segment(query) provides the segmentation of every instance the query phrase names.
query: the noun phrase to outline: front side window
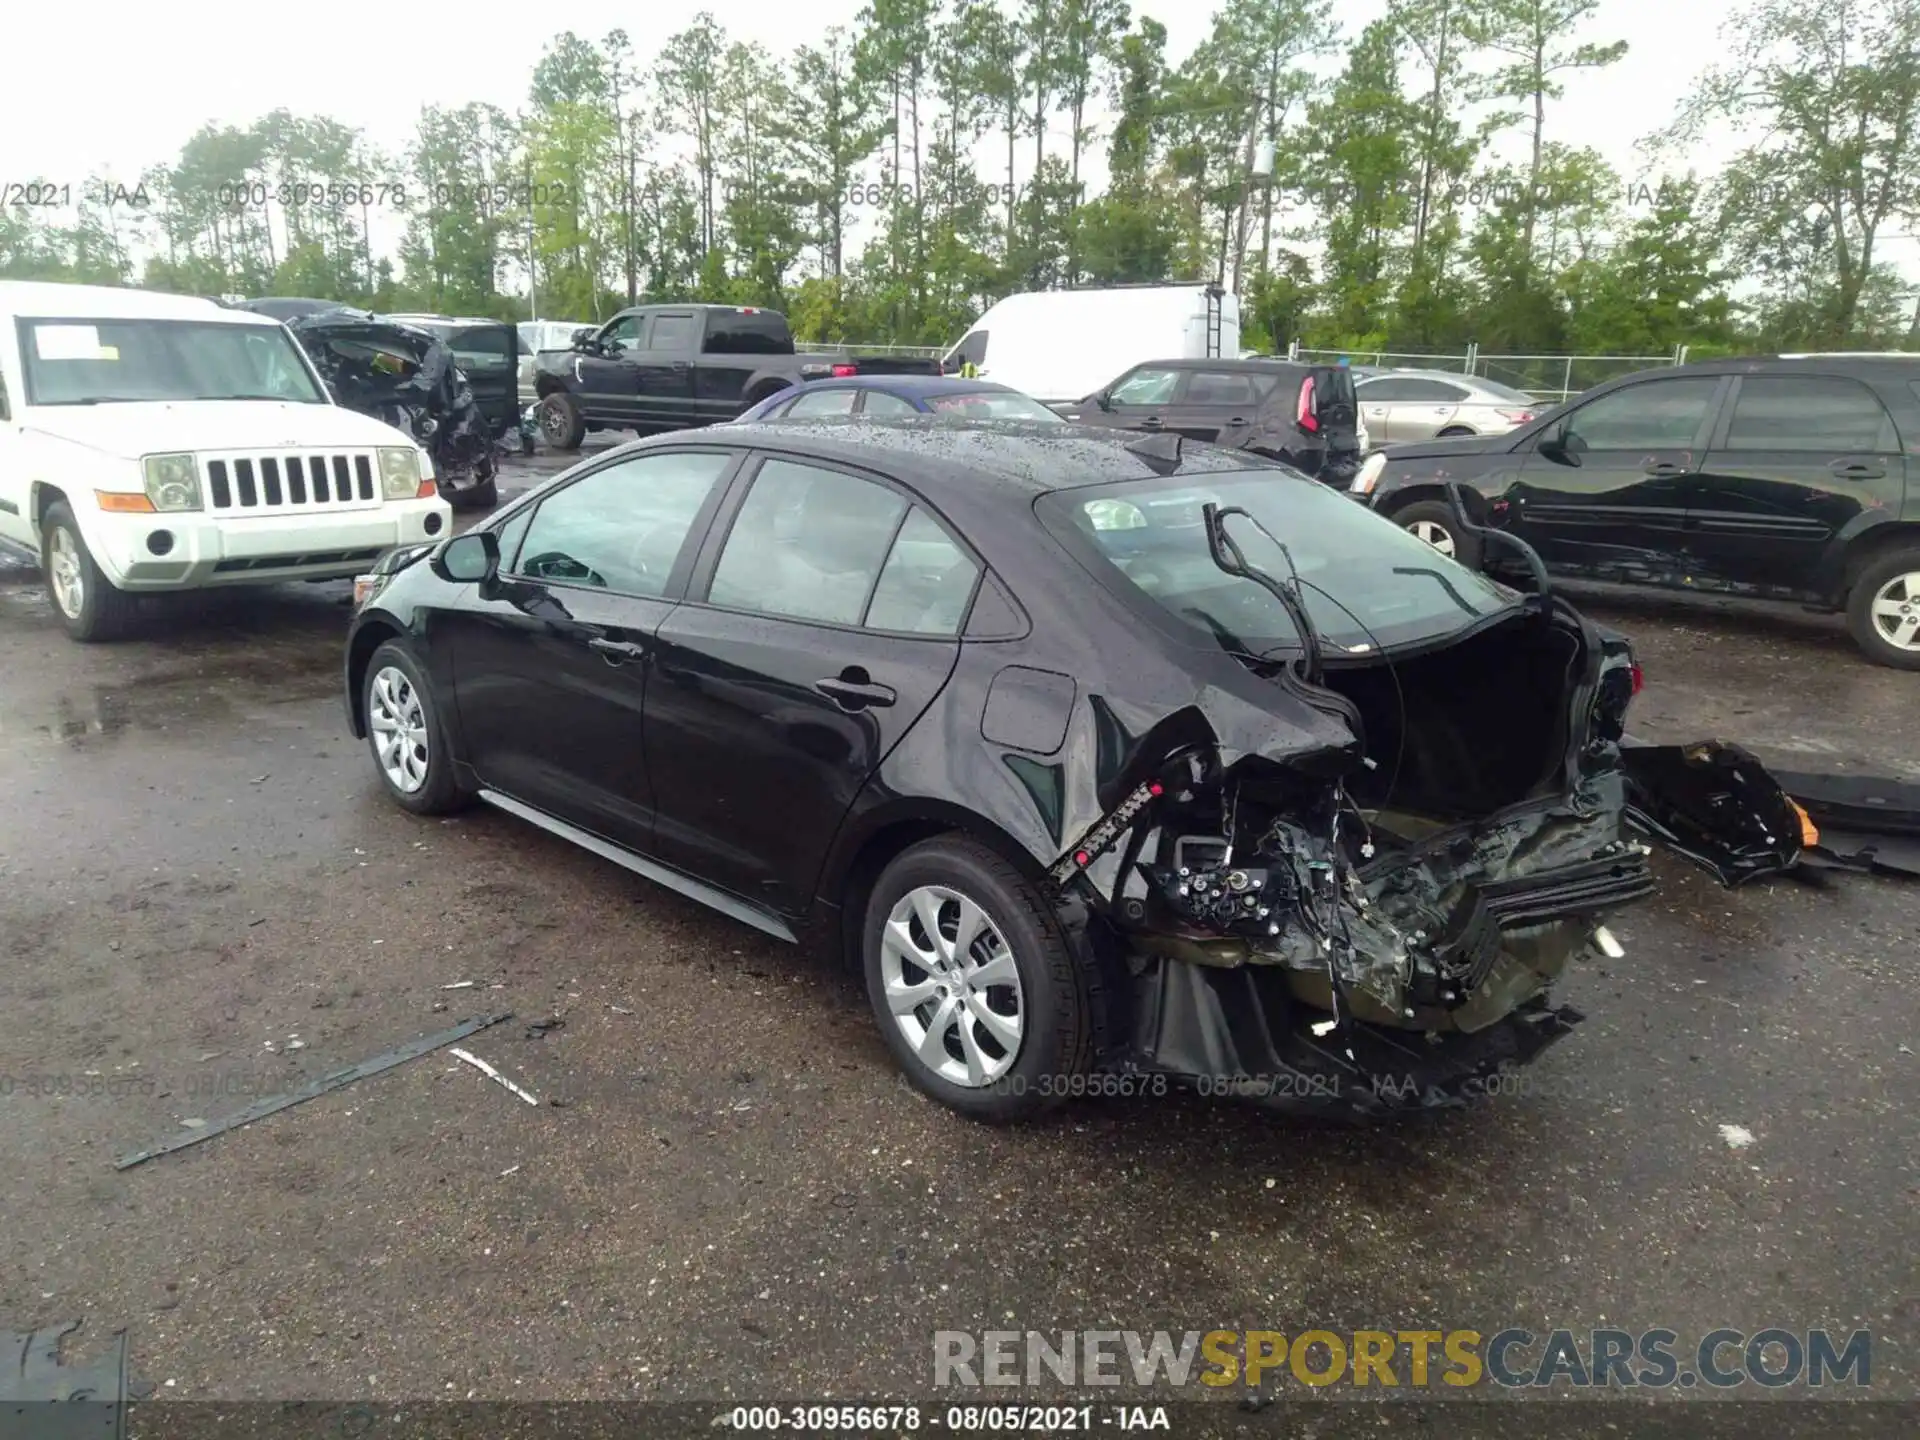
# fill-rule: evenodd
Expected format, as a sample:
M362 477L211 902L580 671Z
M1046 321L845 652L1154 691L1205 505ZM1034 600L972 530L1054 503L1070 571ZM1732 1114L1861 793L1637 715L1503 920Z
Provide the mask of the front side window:
M38 406L136 401L252 399L326 404L291 335L279 325L138 319L23 319L18 324L27 402Z
M1143 369L1134 372L1113 389L1110 396L1111 403L1125 405L1152 405L1169 403L1178 384L1179 372L1168 369Z
M1566 423L1565 442L1569 450L1610 450L1679 449L1691 446L1714 401L1720 383L1715 377L1689 377L1645 382L1605 395L1573 412Z
M713 605L788 618L851 626L860 625L908 504L891 489L844 473L774 458L762 466L733 524L715 570L708 597Z
M1891 417L1871 390L1857 381L1842 377L1749 376L1743 379L1726 438L1726 449L1834 453L1899 454L1899 447Z
M664 593L676 560L715 482L729 467L732 457L715 451L641 455L609 466L559 490L538 505L521 543L514 572L528 578L608 590L630 595L656 598Z
M848 388L808 392L797 397L783 414L795 418L848 415L852 410L858 393Z
M1251 563L1281 581L1297 569L1306 610L1320 636L1350 651L1412 643L1442 637L1514 603L1495 583L1441 555L1410 533L1320 482L1269 470L1208 476L1204 483L1175 476L1051 492L1037 506L1042 521L1097 577L1137 602L1150 603L1191 629L1195 643L1215 643L1242 654L1297 653L1298 637L1283 607L1263 586L1223 573L1211 559L1202 514L1205 503L1244 508L1288 548L1292 563L1246 519L1228 519L1228 531Z
M599 339L604 348L611 350L633 349L638 345L646 317L641 315L628 315L617 319L601 332Z
M970 332L943 361L944 369L949 373L964 373L968 366L976 368L986 363L989 332L982 329Z

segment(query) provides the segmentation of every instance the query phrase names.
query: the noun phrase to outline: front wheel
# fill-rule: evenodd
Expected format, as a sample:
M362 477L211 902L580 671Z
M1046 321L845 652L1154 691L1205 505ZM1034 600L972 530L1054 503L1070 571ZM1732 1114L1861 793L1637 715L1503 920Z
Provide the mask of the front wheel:
M390 640L380 645L369 660L362 684L369 747L387 794L405 809L421 815L447 814L461 807L468 797L457 777L436 702L420 665L402 643Z
M566 391L554 391L540 402L539 421L542 437L550 449L570 452L579 449L587 431L585 420L577 402Z
M42 524L42 567L48 594L70 637L83 643L110 640L125 632L138 607L134 597L115 587L94 561L68 504L63 500L49 506Z
M1444 555L1469 568L1478 569L1482 553L1479 538L1463 530L1451 506L1443 502L1421 501L1407 506L1393 514L1394 521Z
M1850 591L1847 615L1849 632L1860 649L1875 663L1906 670L1920 670L1920 546L1907 546L1895 550L1867 566Z
M863 923L863 957L869 997L884 1039L910 1085L964 1115L989 1122L1018 1121L1039 1114L1066 1098L1091 1069L1093 1027L1088 985L1047 901L1029 881L993 850L960 836L941 836L910 848L888 865L872 892Z

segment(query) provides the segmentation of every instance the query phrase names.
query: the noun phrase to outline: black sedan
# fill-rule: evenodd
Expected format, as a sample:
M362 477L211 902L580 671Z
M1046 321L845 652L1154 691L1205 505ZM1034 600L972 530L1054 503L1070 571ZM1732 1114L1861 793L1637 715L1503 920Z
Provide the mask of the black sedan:
M821 945L861 967L882 1034L913 1084L967 1115L1010 1119L1102 1085L1154 1091L1178 1082L1348 1115L1458 1102L1499 1069L1530 1058L1580 1018L1547 992L1608 911L1651 887L1642 849L1625 841L1621 737L1632 658L1559 600L1506 591L1336 492L1282 466L1220 448L1069 426L905 420L762 424L662 435L595 457L448 542L390 553L362 584L344 666L348 712L391 799L423 815L482 800L776 937Z

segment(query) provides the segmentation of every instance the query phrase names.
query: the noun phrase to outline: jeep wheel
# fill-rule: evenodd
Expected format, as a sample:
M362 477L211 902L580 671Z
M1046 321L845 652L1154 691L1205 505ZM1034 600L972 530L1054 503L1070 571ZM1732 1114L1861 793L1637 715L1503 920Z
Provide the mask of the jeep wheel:
M1479 569L1481 546L1478 537L1462 531L1450 505L1435 501L1422 501L1407 506L1392 515L1395 523L1426 542L1442 554L1471 569Z
M970 1118L996 1122L1026 1119L1059 1103L1091 1068L1093 1041L1091 989L1045 897L1001 856L972 840L945 835L916 845L896 858L881 875L870 897L863 925L863 957L869 998L885 1042L911 1086Z
M1850 634L1862 651L1876 663L1905 670L1920 670L1920 546L1904 546L1881 557L1863 570L1850 591L1847 615Z
M539 421L542 437L549 448L562 451L573 451L579 448L585 436L587 427L578 405L571 395L563 391L555 391L542 400L539 410Z
M70 637L83 642L110 640L123 633L137 610L136 598L116 588L95 563L67 503L61 500L49 507L42 523L42 563L48 594Z

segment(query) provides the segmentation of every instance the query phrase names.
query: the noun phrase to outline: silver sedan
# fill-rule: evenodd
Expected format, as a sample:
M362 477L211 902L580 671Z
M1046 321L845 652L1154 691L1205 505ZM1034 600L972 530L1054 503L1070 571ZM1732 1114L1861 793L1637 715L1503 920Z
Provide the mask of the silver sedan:
M1373 446L1449 436L1505 433L1532 419L1546 407L1522 391L1479 377L1444 371L1398 370L1370 373L1355 384L1361 418Z

